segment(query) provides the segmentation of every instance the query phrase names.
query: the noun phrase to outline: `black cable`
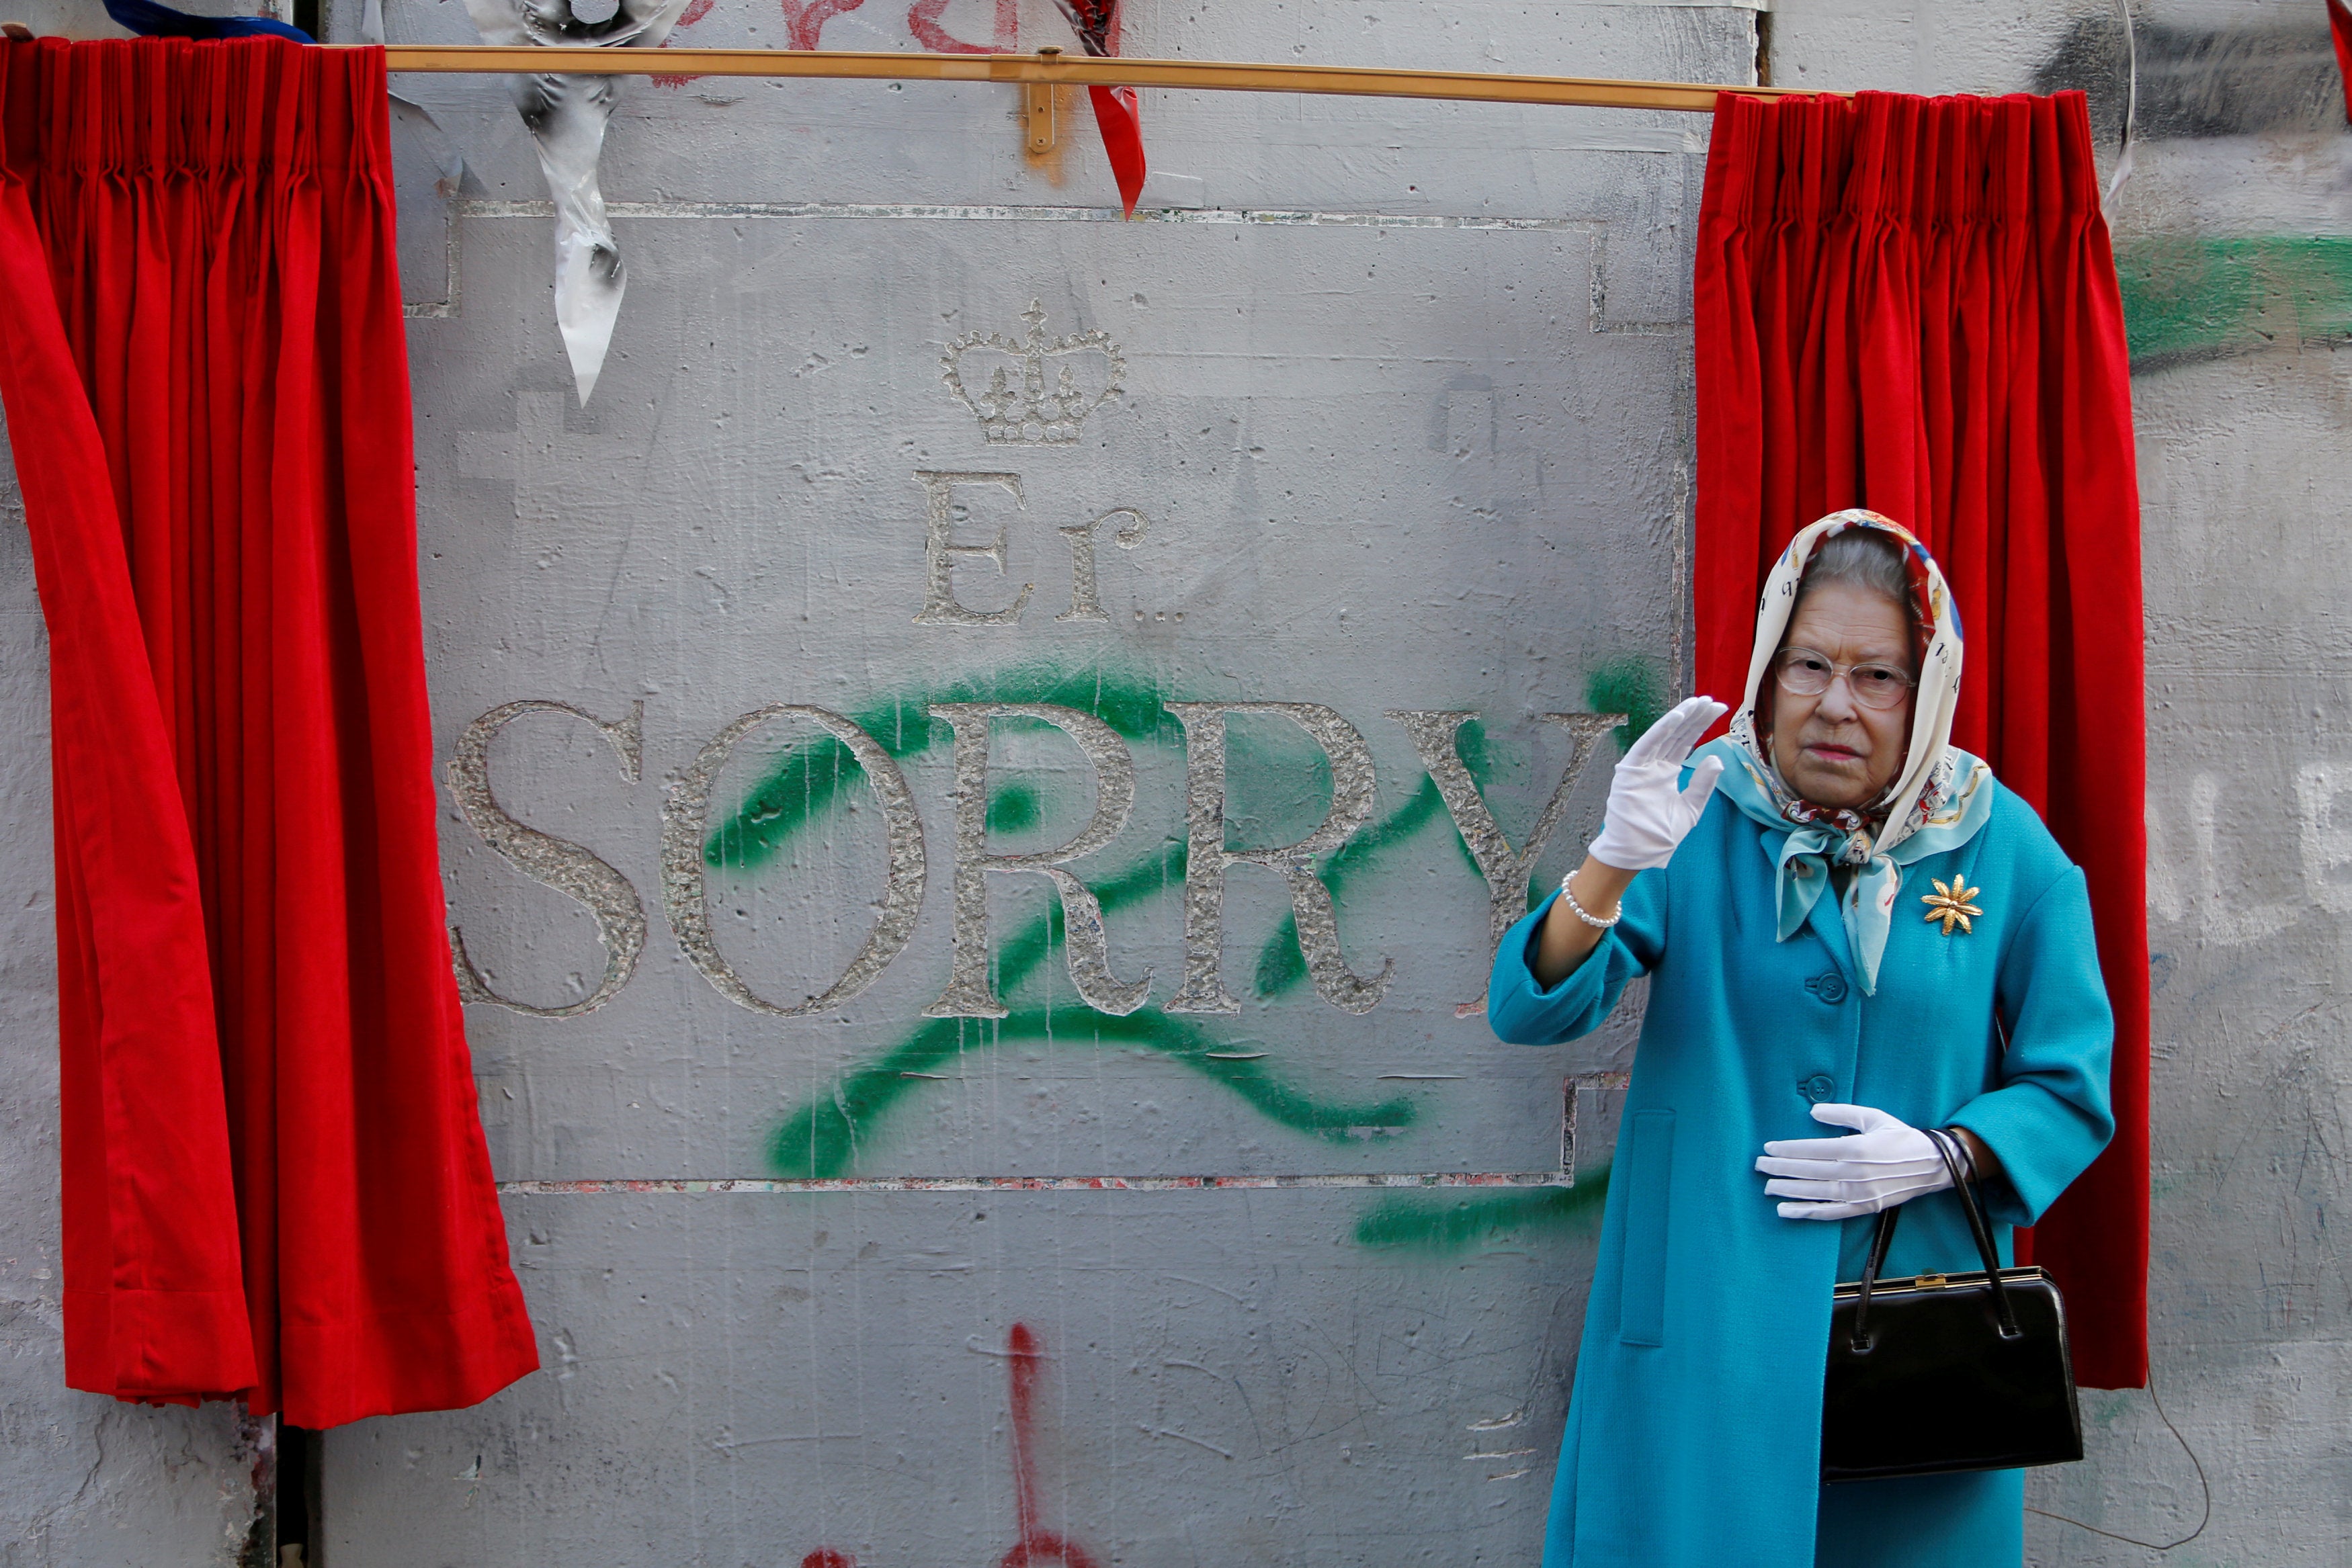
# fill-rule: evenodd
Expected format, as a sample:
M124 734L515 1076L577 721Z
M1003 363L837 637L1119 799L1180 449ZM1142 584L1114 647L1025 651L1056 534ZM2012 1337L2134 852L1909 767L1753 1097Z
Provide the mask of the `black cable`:
M2191 1461L2199 1479L2203 1499L2203 1512L2199 1526L2188 1535L2173 1542L2161 1544L2147 1542L2105 1530L2069 1517L2028 1506L2026 1511L2074 1525L2096 1535L2161 1552L2167 1552L2191 1542L2202 1534L2210 1522L2211 1511L2210 1484L2198 1457L2164 1410L2151 1371L2148 1389L2157 1412Z

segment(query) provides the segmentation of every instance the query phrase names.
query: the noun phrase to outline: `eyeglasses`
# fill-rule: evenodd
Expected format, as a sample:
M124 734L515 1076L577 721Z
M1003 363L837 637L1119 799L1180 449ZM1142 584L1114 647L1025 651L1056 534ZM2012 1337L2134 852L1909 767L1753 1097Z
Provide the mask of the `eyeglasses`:
M1824 694L1838 675L1845 675L1850 692L1857 704L1875 709L1889 709L1902 705L1916 684L1914 677L1899 667L1873 662L1842 666L1813 650L1793 647L1783 650L1774 662L1779 686L1794 695L1815 696Z

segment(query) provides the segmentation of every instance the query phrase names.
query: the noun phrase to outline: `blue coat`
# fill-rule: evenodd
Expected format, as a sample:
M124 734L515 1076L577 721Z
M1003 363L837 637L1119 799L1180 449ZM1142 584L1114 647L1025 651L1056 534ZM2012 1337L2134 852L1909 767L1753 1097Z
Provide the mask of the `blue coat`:
M1816 1102L1869 1104L1915 1125L1965 1125L1998 1154L2006 1176L1986 1188L2006 1262L2011 1226L2032 1223L2098 1153L2113 1132L2108 1087L2112 1018L2097 964L2085 883L2028 805L1999 786L1990 817L1965 844L1906 866L1874 996L1862 994L1834 899L1822 897L1804 929L1776 943L1772 866L1782 834L1715 798L1668 866L1634 878L1619 924L1577 969L1547 991L1529 972L1531 946L1550 898L1504 937L1492 972L1488 1019L1504 1040L1540 1045L1579 1038L1606 1019L1629 979L1652 978L1621 1129L1549 1518L1544 1568L1993 1567L2021 1563L2022 1471L1821 1486L1818 1472L1822 1391L1832 1283L1858 1277L1874 1220L1783 1220L1752 1166L1766 1140L1840 1135L1808 1114ZM1957 1197L1942 1192L1907 1204L1886 1270L1893 1276L1980 1267ZM1917 895L1957 875L1979 891L1972 933L1928 923Z

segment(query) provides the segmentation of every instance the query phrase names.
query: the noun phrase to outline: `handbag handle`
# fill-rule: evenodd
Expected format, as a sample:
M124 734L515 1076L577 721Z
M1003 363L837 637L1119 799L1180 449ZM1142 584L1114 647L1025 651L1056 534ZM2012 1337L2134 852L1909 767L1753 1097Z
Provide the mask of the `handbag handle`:
M1966 1213L1992 1294L2000 1334L2007 1340L2021 1336L2001 1278L1999 1259L1981 1205L1971 1166L1962 1163L1953 1134L1941 1129L1921 1129L1930 1138L1952 1177L1953 1186ZM1867 1317L1873 1292L1888 1252L1901 1210L1900 1205L1881 1211L1860 1285L1850 1344L1855 1354L1867 1354L1873 1343L1867 1330Z
M1993 1298L2000 1332L2003 1338L2015 1339L2021 1334L2003 1284L2000 1262L1981 1202L1971 1162L1962 1159L1957 1137L1946 1129L1926 1129L1952 1176L1954 1189L1964 1207Z
M1874 1286L1890 1246L1900 1212L1900 1205L1882 1210L1874 1230L1873 1242L1860 1283L1859 1295L1850 1342L1852 1351L1857 1354L1869 1353L1873 1344L1866 1327L1867 1316Z

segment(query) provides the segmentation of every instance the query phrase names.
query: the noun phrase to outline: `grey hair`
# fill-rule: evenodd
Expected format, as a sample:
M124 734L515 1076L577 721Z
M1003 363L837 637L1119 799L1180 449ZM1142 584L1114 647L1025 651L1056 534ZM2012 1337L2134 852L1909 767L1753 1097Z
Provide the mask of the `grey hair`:
M1904 559L1904 548L1897 538L1874 528L1853 528L1833 534L1815 549L1801 579L1791 616L1813 590L1826 584L1840 583L1881 595L1901 607L1913 648L1916 646L1919 630L1919 612Z

